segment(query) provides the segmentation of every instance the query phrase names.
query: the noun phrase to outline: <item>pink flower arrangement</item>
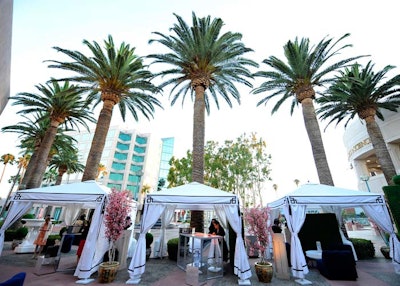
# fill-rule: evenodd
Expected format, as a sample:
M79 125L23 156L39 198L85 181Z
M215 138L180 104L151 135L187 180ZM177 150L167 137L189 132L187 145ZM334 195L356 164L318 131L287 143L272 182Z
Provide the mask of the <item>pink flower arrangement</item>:
M270 229L267 225L269 217L269 208L263 207L256 207L254 208L248 208L244 210L244 219L248 227L248 231L250 235L254 235L256 238L256 242L249 246L251 252L257 251L260 253L261 263L265 261L265 254L269 241Z
M106 229L105 234L110 243L109 252L109 261L114 261L115 255L115 249L114 245L116 241L120 238L124 230L126 217L130 214L132 203L132 199L131 194L128 190L122 191L113 188L108 196L108 197L105 209L105 225Z

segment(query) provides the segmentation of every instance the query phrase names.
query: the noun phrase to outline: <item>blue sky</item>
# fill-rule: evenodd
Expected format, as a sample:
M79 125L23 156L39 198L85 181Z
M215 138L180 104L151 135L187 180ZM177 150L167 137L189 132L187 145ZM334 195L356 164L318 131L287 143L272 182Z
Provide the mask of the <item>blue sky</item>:
M101 42L111 33L116 43L124 41L136 47L136 53L140 56L163 51L156 43L149 45L147 41L153 37L152 32L157 31L167 34L176 20L172 13L180 14L190 25L192 10L200 17L204 16L221 17L225 24L224 31L240 32L243 36L243 43L255 51L246 55L264 66L260 61L272 55L283 58L283 45L296 37L308 37L314 44L326 36L337 38L348 32L352 34L347 43L353 44L353 48L347 50L342 56L368 54L379 69L388 64L398 65L398 51L399 41L396 35L397 19L395 1L308 1L289 0L285 1L234 1L149 0L145 1L127 0L15 0L14 5L11 90L12 95L19 92L35 92L34 86L60 74L58 70L48 69L44 61L50 59L63 59L51 48L55 46L87 52L82 43L83 39ZM242 105L235 104L232 109L222 103L219 111L212 105L211 115L206 119L206 140L217 140L234 139L244 133L255 132L267 142L268 150L272 155L273 182L268 186L266 192L272 193L272 183L278 184L278 191L284 193L294 189L294 180L317 182L317 176L300 109L296 110L293 116L289 116L289 105L283 106L277 114L270 116L271 106L255 106L261 95L250 95L250 88L240 86ZM170 108L167 89L162 99L165 110L158 110L153 121L149 122L142 118L138 124L129 117L126 123L122 123L118 113L114 112L113 123L147 132L154 132L162 136L174 136L176 140L176 155L181 156L191 147L192 129L192 103L188 100L183 107L180 103ZM337 186L355 189L358 181L349 166L342 141L343 128L331 125L323 135L324 142L334 181ZM2 142L8 142L0 145L0 153L19 153L14 149L16 137L10 134L2 134ZM15 114L15 109L9 106L0 117L0 127L12 124L20 120ZM0 187L0 195L4 195L10 185L4 182L16 171L9 168ZM321 129L326 126L322 122Z

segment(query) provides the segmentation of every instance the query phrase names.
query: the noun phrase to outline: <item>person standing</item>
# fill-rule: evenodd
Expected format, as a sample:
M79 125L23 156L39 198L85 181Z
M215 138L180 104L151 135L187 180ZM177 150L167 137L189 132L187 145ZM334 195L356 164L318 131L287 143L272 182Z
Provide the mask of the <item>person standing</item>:
M227 262L228 258L228 249L227 244L225 240L225 231L223 227L220 224L218 220L214 220L214 222L212 222L214 229L212 233L211 234L222 236L223 250L223 261L226 262Z
M37 237L33 243L35 247L34 253L32 258L34 259L38 257L36 256L41 253L45 245L46 245L47 239L51 231L52 227L52 225L50 215L46 215L45 217L45 221L41 226Z

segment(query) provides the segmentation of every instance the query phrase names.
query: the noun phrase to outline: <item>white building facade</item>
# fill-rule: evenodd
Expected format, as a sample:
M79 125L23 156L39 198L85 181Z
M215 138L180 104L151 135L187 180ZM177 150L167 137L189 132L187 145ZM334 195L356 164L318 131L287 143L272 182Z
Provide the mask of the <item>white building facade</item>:
M360 120L356 120L346 128L343 139L348 155L348 159L358 179L358 190L369 191L377 193L383 193L382 189L387 183L383 175L379 161L378 161L367 132L365 123ZM384 121L377 119L377 121L382 133L392 160L396 169L397 174L400 174L400 113L396 112L383 111Z
M159 172L163 141L159 138L148 133L140 133L135 130L126 130L122 129L117 126L111 126L109 130L100 163L105 166L104 171L100 172L97 179L98 182L111 188L116 188L122 190L130 190L135 200L140 202L144 194L141 191L144 185L150 187L150 191L157 190ZM76 139L78 143L79 157L80 162L85 166L94 134L94 129L89 132L85 131L67 133ZM63 183L67 183L80 182L83 174L81 173L64 175Z

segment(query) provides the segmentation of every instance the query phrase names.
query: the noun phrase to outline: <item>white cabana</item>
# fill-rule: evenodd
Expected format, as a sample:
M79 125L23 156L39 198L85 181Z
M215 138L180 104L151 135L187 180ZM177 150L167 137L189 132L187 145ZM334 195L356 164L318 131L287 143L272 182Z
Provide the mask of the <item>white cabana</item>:
M303 279L309 271L306 262L298 234L305 220L307 207L317 208L321 207L325 213L335 213L339 223L342 221L341 212L342 208L361 207L367 216L374 220L381 229L390 234L390 252L396 273L400 273L400 243L396 236L393 224L383 195L374 193L351 190L320 184L305 184L294 191L266 205L273 210L281 208L286 218L288 227L291 233L291 254L292 272L293 276ZM343 239L345 239L343 234L340 230Z
M166 227L172 219L175 209L206 210L214 210L221 219L225 217L237 235L236 242L234 262L234 273L239 277L238 284L245 284L252 275L242 235L242 222L240 217L239 200L236 195L213 188L193 181L192 183L158 192L148 194L145 199L143 214L141 221L140 235L136 246L136 250L130 264L128 271L130 278L126 283L129 284L139 284L142 275L145 271L145 265L146 261L145 254L145 235L157 221L161 217L162 224L161 235L165 238L160 243L162 247L166 247L165 235L163 235Z
M94 209L90 227L84 248L80 259L76 269L74 275L81 279L86 280L98 269L98 266L108 248L108 242L104 235L103 210L104 205L109 189L96 183L95 181L86 181L84 182L47 187L34 189L30 189L17 191L11 199L11 206L3 225L0 230L0 255L4 245L4 238L5 230L22 216L29 211L34 204L41 204L61 206L66 207L66 219L72 218L70 224L73 218L81 208L89 208Z

